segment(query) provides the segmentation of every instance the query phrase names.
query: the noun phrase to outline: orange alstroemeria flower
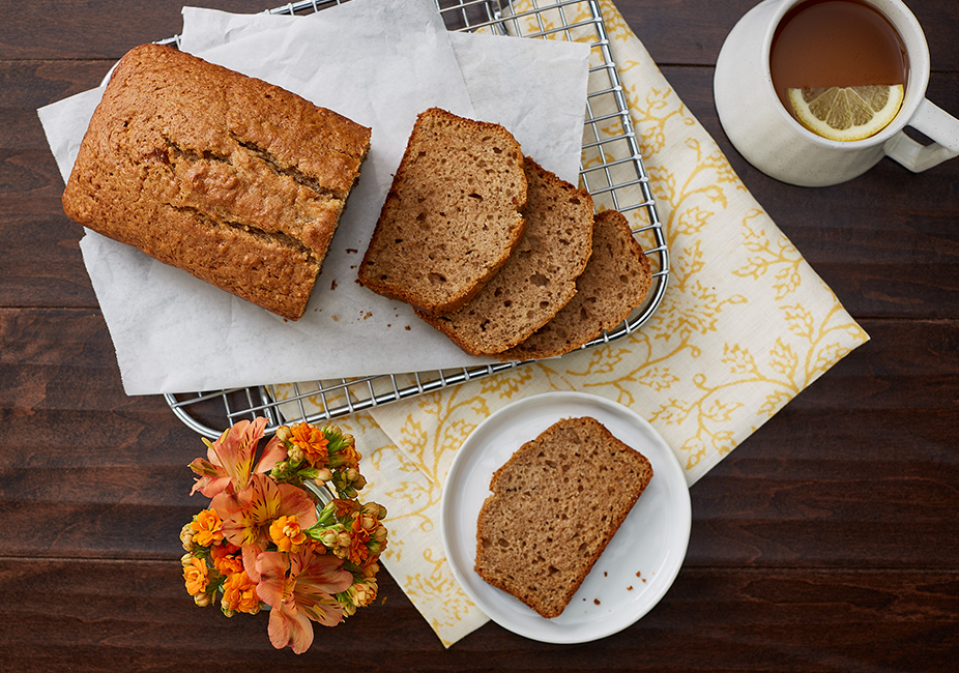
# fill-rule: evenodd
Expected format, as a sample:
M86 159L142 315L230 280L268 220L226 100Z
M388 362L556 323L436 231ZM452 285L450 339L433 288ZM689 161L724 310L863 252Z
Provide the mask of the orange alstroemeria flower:
M265 552L259 558L257 564L261 579L257 588L258 596L271 607L268 630L272 644L278 649L290 645L295 653L300 654L306 651L312 643L314 636L312 622L317 622L326 626L334 626L343 620L343 611L333 594L348 590L354 578L351 573L342 569L342 560L330 555L315 554L309 547L293 555L279 552Z
M320 428L304 422L291 427L291 435L288 439L292 444L300 449L311 466L318 467L324 467L329 464L328 445L328 440Z
M263 437L267 419L260 416L253 421L241 420L212 443L203 438L208 448L207 459L197 458L189 466L198 476L190 495L198 491L210 499L223 492L237 492L248 488L252 474L266 472L272 469L276 463L286 459L287 453L284 444L274 436L265 446L259 461L254 465L255 452L259 441Z
M256 560L270 542L269 529L275 519L284 516L295 516L301 528L308 528L317 522L316 506L303 489L289 484L278 484L264 474L256 474L251 477L250 488L234 493L221 493L214 498L211 505L223 518L223 532L226 540L242 549L243 567L254 581L260 580L256 568Z

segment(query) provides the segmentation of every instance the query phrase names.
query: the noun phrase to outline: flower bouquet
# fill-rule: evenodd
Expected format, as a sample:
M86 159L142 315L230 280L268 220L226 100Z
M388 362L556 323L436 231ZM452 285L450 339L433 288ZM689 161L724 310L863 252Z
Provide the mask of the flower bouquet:
M308 650L314 638L312 622L332 627L376 599L378 560L387 543L387 531L381 522L387 511L376 503L360 504L357 494L367 483L359 471L359 456L352 437L334 426L320 427L306 423L280 428L255 457L267 420L239 421L212 443L205 439L208 457L195 459L189 466L198 476L192 490L212 499L210 504L181 529L180 539L186 552L181 561L187 591L201 607L215 603L219 593L219 608L228 618L237 613L257 614L264 606L270 609L268 632L272 644L279 649L289 645L298 654Z

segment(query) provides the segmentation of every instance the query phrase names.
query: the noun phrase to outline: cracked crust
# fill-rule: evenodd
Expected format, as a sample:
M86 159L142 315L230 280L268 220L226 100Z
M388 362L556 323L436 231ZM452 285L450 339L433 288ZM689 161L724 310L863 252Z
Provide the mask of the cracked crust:
M64 212L75 221L282 316L295 321L302 316L350 192L369 149L370 130L287 91L167 47L153 44L133 48L120 62L91 121L63 197Z

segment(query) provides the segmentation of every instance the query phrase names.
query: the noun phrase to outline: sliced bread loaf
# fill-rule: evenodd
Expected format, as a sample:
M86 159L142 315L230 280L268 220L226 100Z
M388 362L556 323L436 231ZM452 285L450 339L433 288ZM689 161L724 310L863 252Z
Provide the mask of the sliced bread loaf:
M520 145L504 127L460 117L433 107L418 116L358 273L360 283L381 295L407 302L425 312L437 314L454 311L474 297L505 262L521 239L525 225L522 213L527 204L527 186Z
M590 417L562 419L537 437L521 446L493 475L490 486L492 493L484 502L478 518L475 570L486 582L515 596L542 616L549 618L560 616L652 478L654 472L647 458L612 435L598 420Z
M494 356L505 361L553 357L572 351L600 336L604 330L609 330L625 320L644 300L651 284L651 266L626 219L619 211L607 210L597 215L595 219L590 260L576 282L577 294L558 314L523 343Z
M566 182L527 157L525 167L528 185L527 225L522 241L501 269L470 302L457 311L439 316L417 311L418 315L444 333L465 351L474 355L491 355L507 350L525 340L557 314L576 294L576 280L586 266L591 250L594 210L589 193Z

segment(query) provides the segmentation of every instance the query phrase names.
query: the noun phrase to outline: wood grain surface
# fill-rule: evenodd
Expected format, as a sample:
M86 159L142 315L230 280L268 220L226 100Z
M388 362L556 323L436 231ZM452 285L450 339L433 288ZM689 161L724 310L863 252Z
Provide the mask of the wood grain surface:
M712 103L713 64L727 32L755 0L620 0L618 6L688 107L715 137L748 187L872 338L804 392L692 488L693 524L688 556L673 589L651 613L623 632L592 644L559 646L528 641L490 623L445 651L427 624L384 571L379 601L331 632L323 632L304 656L274 650L265 636L266 617L229 619L194 607L182 589L177 532L195 510L184 465L198 454L199 437L173 416L162 398L124 396L112 344L78 251L81 229L62 214L62 183L36 115L36 108L97 85L115 60L135 44L176 34L182 4L163 0L146 3L0 0L0 408L0 671L344 670L355 671L953 671L959 654L959 159L915 176L889 160L844 186L812 190L779 184L750 167L725 139ZM959 4L952 0L910 0L909 4L927 32L933 66L928 98L959 116ZM264 9L269 3L246 0L203 4L239 12Z

